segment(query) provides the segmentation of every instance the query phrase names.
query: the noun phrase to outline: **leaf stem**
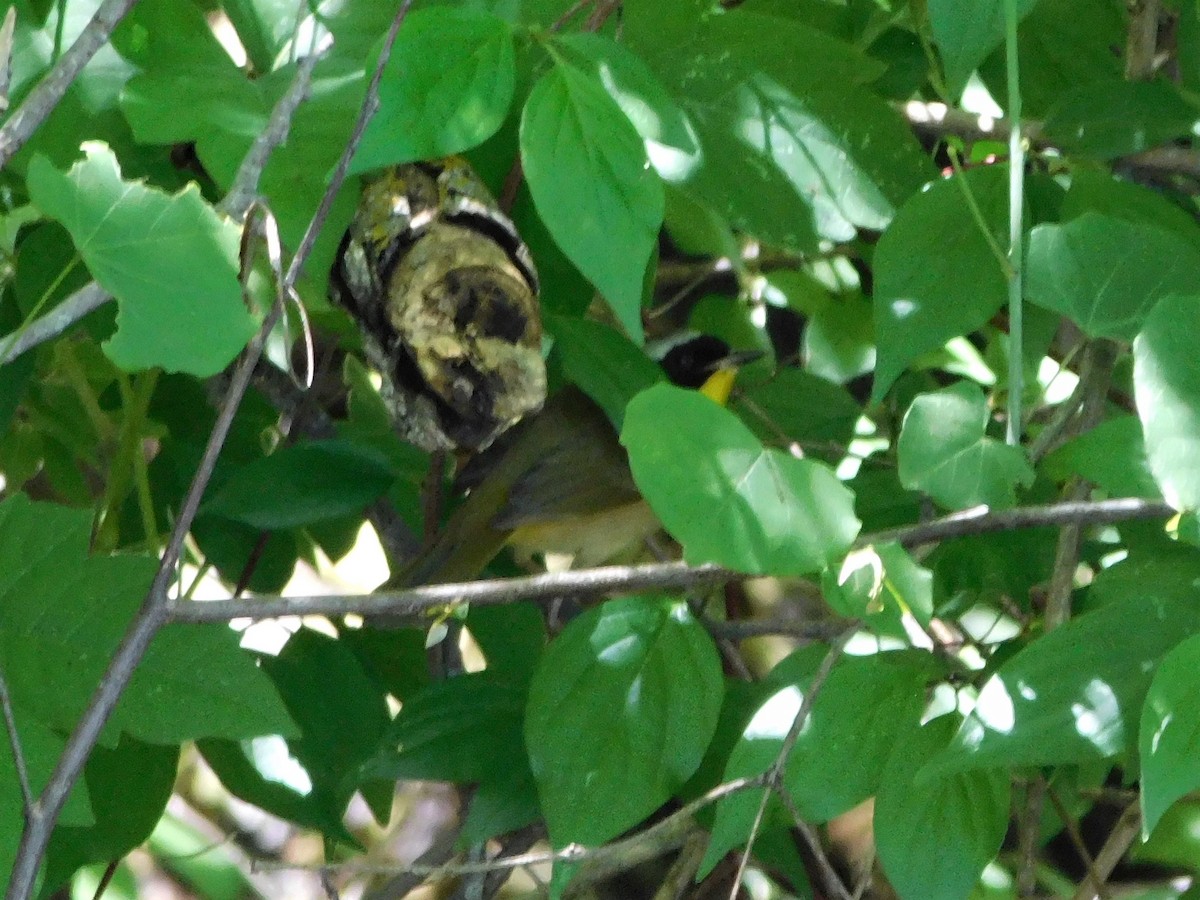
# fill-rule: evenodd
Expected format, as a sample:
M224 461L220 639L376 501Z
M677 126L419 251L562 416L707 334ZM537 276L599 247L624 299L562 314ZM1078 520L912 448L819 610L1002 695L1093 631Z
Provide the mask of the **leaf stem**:
M1006 440L1012 446L1020 445L1021 436L1023 385L1023 227L1025 147L1021 129L1021 103L1018 43L1018 19L1017 0L1005 0L1005 47L1009 126L1009 246L1008 250L1009 358L1009 395Z

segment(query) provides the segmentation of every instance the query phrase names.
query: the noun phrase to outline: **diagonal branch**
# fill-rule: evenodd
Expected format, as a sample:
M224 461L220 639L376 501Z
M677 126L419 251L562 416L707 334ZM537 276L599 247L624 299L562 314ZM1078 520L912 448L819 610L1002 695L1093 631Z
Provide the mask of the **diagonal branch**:
M51 70L28 95L0 129L0 169L5 168L62 99L82 69L108 40L116 26L138 0L105 0L69 49L62 56Z
M33 892L40 864L65 800L81 774L90 752L159 628L170 620L173 602L168 591L186 538L219 454L268 337L282 313L282 297L291 292L345 176L350 161L377 106L378 83L397 34L412 1L404 0L391 25L353 130L321 202L288 269L277 302L239 362L205 450L147 596L69 740L46 787L34 803L24 828L6 895L7 900L27 900Z
M26 762L20 738L6 678L0 670L0 709L2 713L22 797L24 814L27 820L32 813L34 800Z

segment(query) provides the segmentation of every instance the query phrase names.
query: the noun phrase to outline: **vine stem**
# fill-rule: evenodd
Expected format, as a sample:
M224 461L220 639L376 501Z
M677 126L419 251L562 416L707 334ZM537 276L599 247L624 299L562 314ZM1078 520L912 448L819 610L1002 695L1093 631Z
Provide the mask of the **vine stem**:
M1018 21L1017 0L1005 0L1005 40L1009 127L1009 237L1008 260L1009 352L1009 397L1006 436L1008 445L1019 445L1021 438L1023 379L1023 227L1025 150L1021 127L1022 110L1018 45Z

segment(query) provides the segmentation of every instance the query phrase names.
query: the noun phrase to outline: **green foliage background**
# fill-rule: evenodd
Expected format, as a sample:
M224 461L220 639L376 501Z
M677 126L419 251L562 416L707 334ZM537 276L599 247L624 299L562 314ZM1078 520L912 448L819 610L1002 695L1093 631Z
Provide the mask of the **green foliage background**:
M231 794L324 838L329 861L352 859L364 848L344 817L355 793L386 823L396 781L431 778L473 787L460 836L465 846L537 825L552 848L602 846L725 783L778 769L778 789L734 792L696 814L711 839L693 874L715 879L746 843L776 889L814 897L792 814L820 826L874 797L879 878L907 899L1015 896L1020 873L1033 871L1046 893L1071 887L1048 840L1133 787L1142 821L1134 856L1197 871L1200 697L1196 461L1200 456L1200 215L1195 127L1200 115L1200 13L1194 2L1143 3L1162 20L1149 58L1131 37L1143 23L1114 0L974 0L596 0L430 0L413 5L382 75L378 107L297 286L320 338L354 353L359 338L326 297L327 277L365 175L384 166L463 153L510 209L539 266L551 383L591 396L619 432L637 485L685 560L776 580L784 598L771 619L792 643L780 662L728 641L746 610L719 590L613 597L561 622L531 604L447 609L478 645L483 671L431 681L423 644L445 621L387 631L301 628L276 656L246 651L226 624L169 624L156 636L64 809L43 867L43 896L145 842L161 818L181 751L200 754ZM0 331L18 336L92 280L115 299L0 368L0 657L32 789L41 790L143 597L217 414L209 398L265 314L263 272L239 285L239 227L217 207L305 55L321 47L310 91L258 182L288 250L296 248L346 144L397 3L363 0L297 5L276 0L141 0L0 176ZM299 562L348 553L369 506L382 500L419 536L429 459L397 439L367 372L351 358L328 434L281 437L296 408L256 386L241 405L190 535L187 560L253 592L279 593ZM1122 497L1167 502L1182 515L1114 524L1082 515L1058 534L1038 525L910 547L885 530L986 504L990 516L1018 506ZM663 382L649 349L666 322L763 351L727 408ZM89 23L97 2L18 0L9 95L15 108ZM1003 135L969 114L986 96L1011 109L1003 38L1013 16L1029 153L1019 251L1008 247L1011 173ZM10 745L0 741L0 872L11 866L22 830L20 785ZM1025 334L1020 348L1010 341L1009 286L1022 259ZM283 782L262 747L283 745L309 787ZM247 57L236 63L213 33L218 20L232 27ZM1001 438L1015 391L1023 401L1019 445ZM779 316L804 327L793 345L780 337ZM575 869L558 865L551 892L561 894ZM278 332L268 350L276 364L289 352ZM486 575L514 572L506 555Z

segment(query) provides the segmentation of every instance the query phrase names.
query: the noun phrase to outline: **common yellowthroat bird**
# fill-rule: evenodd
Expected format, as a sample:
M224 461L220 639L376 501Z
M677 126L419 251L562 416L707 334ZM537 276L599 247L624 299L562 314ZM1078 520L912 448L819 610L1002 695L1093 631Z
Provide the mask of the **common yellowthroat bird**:
M388 583L391 588L475 578L507 544L522 558L537 552L572 555L576 566L590 566L609 560L658 531L662 527L636 488L625 451L611 422L600 408L576 388L567 388L554 395L540 412L521 423L466 467L458 485L470 491L429 547L411 564ZM669 379L682 386L694 387L722 405L728 400L739 367L761 355L758 351L732 351L727 343L710 335L690 336L669 349L659 361Z

